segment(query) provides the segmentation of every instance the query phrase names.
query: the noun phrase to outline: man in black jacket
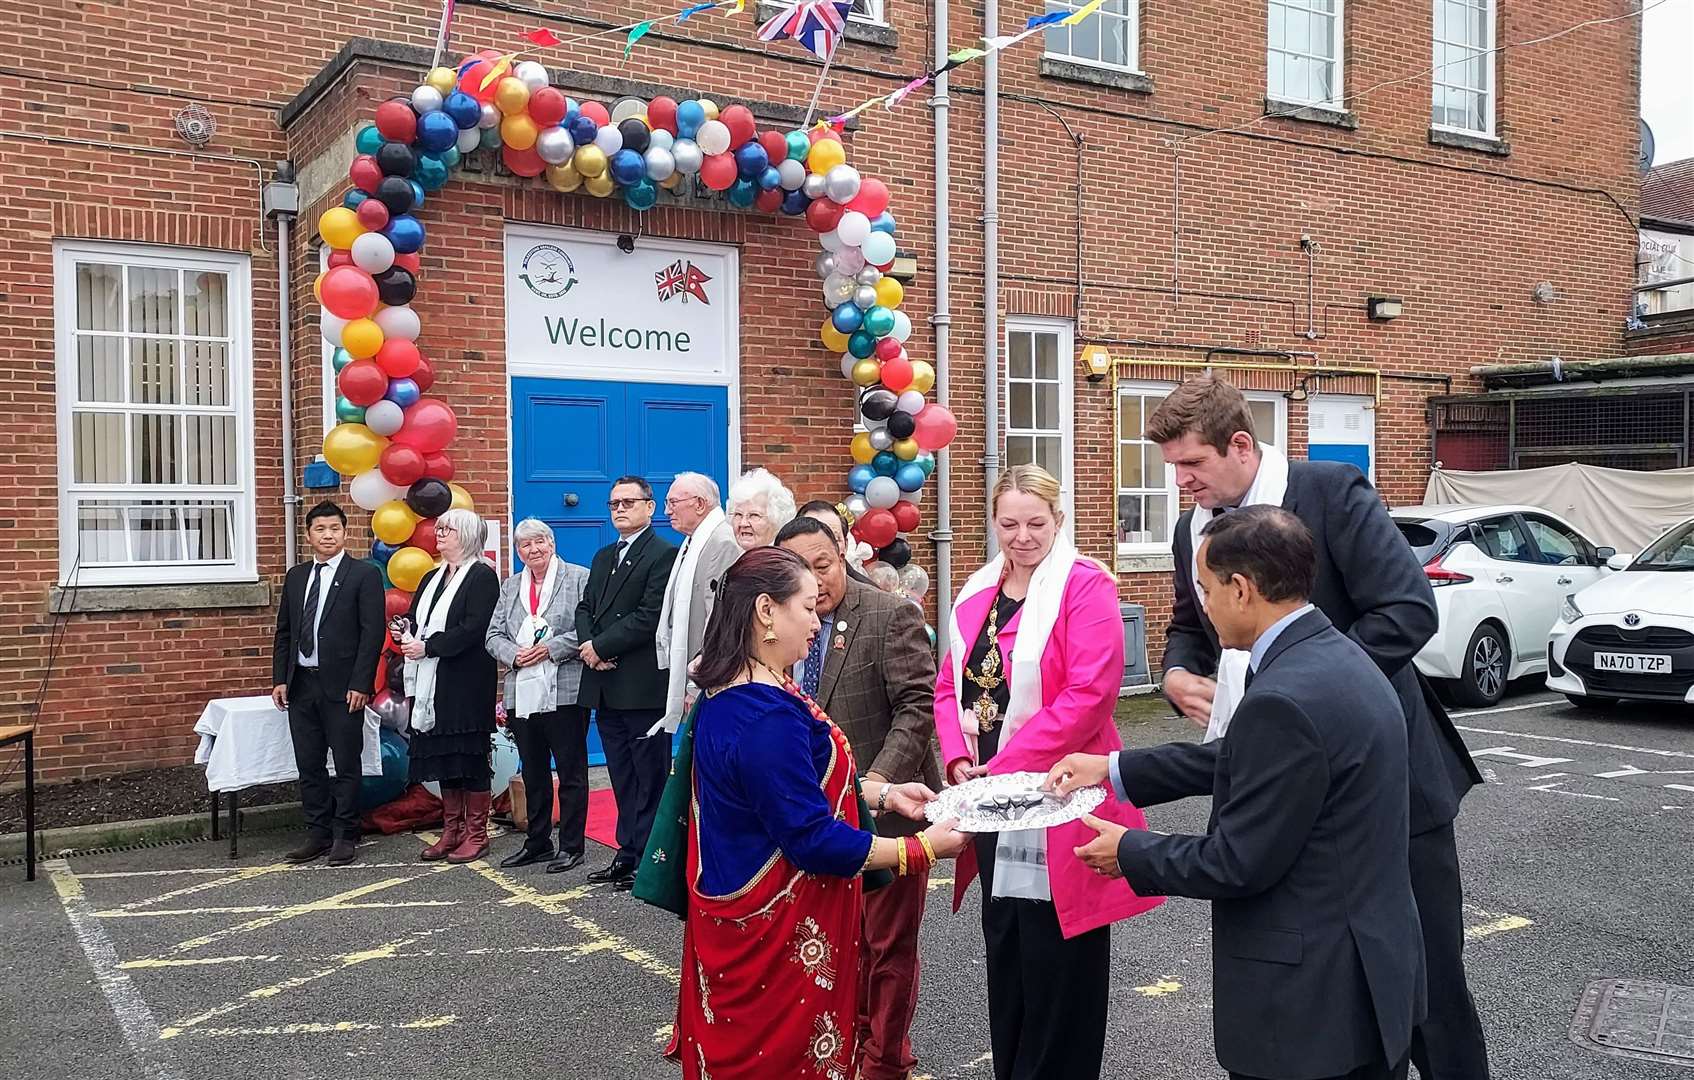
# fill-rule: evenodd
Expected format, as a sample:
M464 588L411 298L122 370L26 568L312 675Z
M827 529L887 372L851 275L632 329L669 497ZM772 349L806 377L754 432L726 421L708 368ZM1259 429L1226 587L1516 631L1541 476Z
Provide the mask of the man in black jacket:
M1053 769L1048 782L1063 793L1110 776L1119 796L1144 806L1210 793L1214 802L1206 836L1164 835L1087 818L1100 835L1077 852L1097 873L1124 877L1137 892L1212 900L1215 1040L1218 1060L1235 1080L1403 1079L1414 1026L1425 1014L1422 938L1408 870L1408 792L1405 719L1394 690L1368 656L1307 600L1314 579L1312 536L1298 518L1276 507L1254 506L1211 521L1200 549L1199 579L1212 622L1224 647L1250 651L1245 693L1223 739L1206 744L1178 743L1106 757L1073 754Z
M346 515L336 504L325 500L307 512L306 533L314 558L290 569L285 576L273 644L273 702L288 712L307 834L305 844L286 855L289 862L307 863L329 851L329 863L342 866L353 861L358 828L357 797L360 784L365 705L372 691L385 630L382 576L374 566L345 553ZM325 760L333 753L336 776L330 780Z
M1271 500L1304 521L1314 538L1317 570L1310 600L1335 627L1361 647L1393 685L1406 718L1410 788L1410 871L1423 931L1430 990L1429 1017L1414 1035L1411 1060L1426 1080L1487 1080L1486 1043L1463 967L1462 892L1453 826L1463 795L1482 780L1463 741L1411 660L1437 629L1437 611L1427 577L1365 477L1351 466L1327 462L1287 461L1285 489ZM1147 419L1147 438L1158 443L1180 486L1207 515L1224 513L1267 496L1261 478L1274 451L1255 442L1250 410L1238 389L1221 380L1203 377L1183 384ZM1175 705L1197 723L1208 722L1220 656L1218 637L1196 594L1192 525L1195 509L1180 517L1174 534L1174 603L1163 662L1165 691Z
M671 741L667 732L647 733L665 712L667 680L658 667L655 636L676 547L655 534L650 525L656 502L645 478L626 476L615 481L607 504L620 540L598 551L592 561L588 583L575 616L584 670L578 704L593 709L618 807L617 836L619 847L610 865L587 876L590 882L609 882L620 891L631 889L669 770Z

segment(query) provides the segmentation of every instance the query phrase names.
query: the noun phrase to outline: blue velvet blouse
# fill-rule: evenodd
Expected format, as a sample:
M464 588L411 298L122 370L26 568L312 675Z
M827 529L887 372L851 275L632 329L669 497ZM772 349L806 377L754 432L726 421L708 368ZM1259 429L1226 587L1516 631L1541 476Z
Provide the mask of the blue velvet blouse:
M778 849L798 870L847 878L859 874L874 838L873 834L837 819L820 786L834 749L826 725L815 719L802 701L782 689L765 684L751 683L725 689L701 702L695 721L694 771L701 859L699 889L707 895L722 896L742 890ZM852 767L846 760L836 762L836 768Z

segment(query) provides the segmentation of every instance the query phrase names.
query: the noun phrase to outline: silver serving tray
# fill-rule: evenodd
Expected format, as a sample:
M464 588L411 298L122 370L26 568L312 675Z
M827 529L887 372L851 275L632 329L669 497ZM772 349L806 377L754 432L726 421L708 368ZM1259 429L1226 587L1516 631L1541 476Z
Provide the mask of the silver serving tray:
M1035 771L979 777L943 790L938 799L925 805L926 817L933 823L957 817L960 831L982 833L1047 828L1077 820L1098 808L1105 800L1106 790L1098 786L1080 789L1064 797L1040 790L1046 775Z

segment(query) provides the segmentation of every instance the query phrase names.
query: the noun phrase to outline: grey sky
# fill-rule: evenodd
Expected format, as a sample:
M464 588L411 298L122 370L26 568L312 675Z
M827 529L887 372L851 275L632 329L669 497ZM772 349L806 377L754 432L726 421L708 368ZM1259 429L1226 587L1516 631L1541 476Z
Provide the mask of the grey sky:
M1656 140L1655 165L1694 157L1694 62L1694 0L1667 0L1643 14L1643 39L1641 105L1643 117L1652 129Z

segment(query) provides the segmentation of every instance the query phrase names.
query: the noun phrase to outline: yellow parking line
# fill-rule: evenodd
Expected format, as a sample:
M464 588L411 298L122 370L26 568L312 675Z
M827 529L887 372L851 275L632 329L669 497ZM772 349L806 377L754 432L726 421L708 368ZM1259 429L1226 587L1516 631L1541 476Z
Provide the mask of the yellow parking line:
M236 905L193 908L132 910L112 909L91 913L94 917L106 919L192 916L209 915L286 913L296 911L300 905ZM462 906L463 901L451 900L414 900L400 901L356 903L342 903L322 910L349 911L375 909L424 908Z
M232 884L238 884L288 869L287 864L274 864L266 866L245 868L210 881L201 882L121 905L120 910L130 911L139 909L183 896L190 895Z
M1163 977L1148 985L1138 986L1133 988L1135 992L1146 998L1156 998L1171 995L1181 990L1181 983L1169 977Z
M1465 927L1464 936L1467 941L1473 941L1500 933L1521 929L1533 925L1532 921L1524 917L1513 915L1503 915L1489 922L1478 925Z
M441 1028L457 1023L459 1017L452 1015L428 1016L409 1022L388 1024L354 1021L346 1021L327 1023L302 1023L253 1027L202 1028L190 1033L195 1038L241 1037L267 1035L331 1034L388 1030L417 1030Z
M443 866L432 868L424 873L390 878L360 886L320 900L289 906L278 912L206 935L181 942L167 950L167 954L180 954L189 952L228 937L251 932L312 913L336 910L361 897L413 881L448 868Z

